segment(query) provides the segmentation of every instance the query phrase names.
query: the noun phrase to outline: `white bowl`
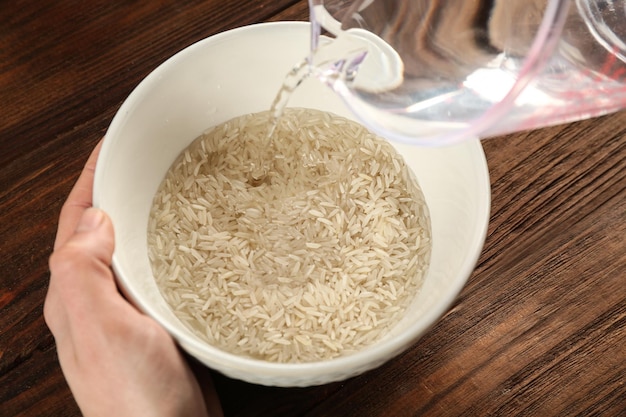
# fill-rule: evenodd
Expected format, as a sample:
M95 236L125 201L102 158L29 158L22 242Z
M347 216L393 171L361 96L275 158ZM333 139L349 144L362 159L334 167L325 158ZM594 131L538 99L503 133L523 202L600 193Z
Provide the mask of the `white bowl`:
M389 334L377 343L355 354L325 361L297 364L282 364L240 357L210 346L184 327L161 297L152 274L147 253L147 221L153 197L170 164L187 145L209 127L243 114L268 110L288 71L307 54L309 45L309 24L300 22L280 22L243 27L213 36L188 47L165 62L144 79L121 106L109 127L97 164L94 188L94 205L104 210L111 216L116 232L116 247L113 259L113 267L121 288L137 307L162 324L185 350L208 366L229 376L254 383L281 386L304 386L322 384L348 378L377 367L409 347L448 310L473 270L484 243L490 212L490 184L485 158L479 141L475 140L443 148L419 148L394 143L418 178L431 213L433 246L431 264L422 288L403 319ZM317 108L355 119L332 91L315 80L307 80L291 99L290 106Z

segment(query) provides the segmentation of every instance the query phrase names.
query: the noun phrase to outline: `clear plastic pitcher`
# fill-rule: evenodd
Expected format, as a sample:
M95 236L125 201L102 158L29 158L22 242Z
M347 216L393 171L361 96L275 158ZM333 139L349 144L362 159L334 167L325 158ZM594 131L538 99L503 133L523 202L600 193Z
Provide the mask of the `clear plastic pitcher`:
M626 0L309 0L312 25L312 52L309 62L313 74L336 91L365 125L391 139L415 144L432 145L454 142L473 137L486 137L593 117L626 108Z

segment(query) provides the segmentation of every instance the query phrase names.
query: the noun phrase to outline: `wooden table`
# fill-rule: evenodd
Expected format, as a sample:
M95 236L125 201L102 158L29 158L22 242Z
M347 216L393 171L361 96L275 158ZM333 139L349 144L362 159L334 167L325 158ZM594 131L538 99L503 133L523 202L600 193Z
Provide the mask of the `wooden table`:
M488 237L476 270L450 312L428 334L405 353L380 368L347 381L318 387L290 389L257 386L214 375L226 416L549 416L626 415L626 112L587 121L493 139L483 142L490 169L493 197L492 214ZM269 20L307 20L307 2L295 0L199 0L139 2L25 0L0 2L0 264L2 268L0 298L0 416L80 415L58 365L54 341L42 318L42 306L48 283L48 261L59 211L89 152L99 140L125 97L148 72L181 48L210 35L238 26Z

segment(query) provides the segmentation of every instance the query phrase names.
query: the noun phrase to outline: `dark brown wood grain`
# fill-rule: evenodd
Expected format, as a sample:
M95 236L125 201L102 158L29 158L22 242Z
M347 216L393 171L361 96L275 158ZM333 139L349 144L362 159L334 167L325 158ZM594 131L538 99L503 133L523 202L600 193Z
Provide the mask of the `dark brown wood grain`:
M317 387L288 389L256 386L214 374L215 382L227 416L555 416L626 416L626 112L596 119L486 140L483 144L490 168L493 202L488 238L477 268L449 313L408 351L377 369L350 380ZM164 59L199 39L233 27L270 20L304 20L309 15L306 0L217 1L207 0L135 2L25 0L0 3L0 259L2 269L0 293L0 416L75 416L80 415L58 365L54 341L43 320L42 308L48 282L48 259L54 239L59 211L87 156L104 133L117 108L135 85ZM204 369L190 359L199 373Z

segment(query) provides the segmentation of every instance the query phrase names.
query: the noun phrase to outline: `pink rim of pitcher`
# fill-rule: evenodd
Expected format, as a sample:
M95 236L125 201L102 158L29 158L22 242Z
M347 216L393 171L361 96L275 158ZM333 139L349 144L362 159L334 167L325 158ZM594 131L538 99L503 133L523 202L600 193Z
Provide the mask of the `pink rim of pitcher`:
M570 5L570 0L550 0L546 8L544 17L520 72L518 78L513 86L503 99L488 110L463 131L453 133L447 138L442 138L442 142L449 143L456 142L471 137L481 137L481 133L486 132L490 127L494 126L501 117L510 111L519 95L528 85L546 66L553 55L559 42L562 31L566 21Z

